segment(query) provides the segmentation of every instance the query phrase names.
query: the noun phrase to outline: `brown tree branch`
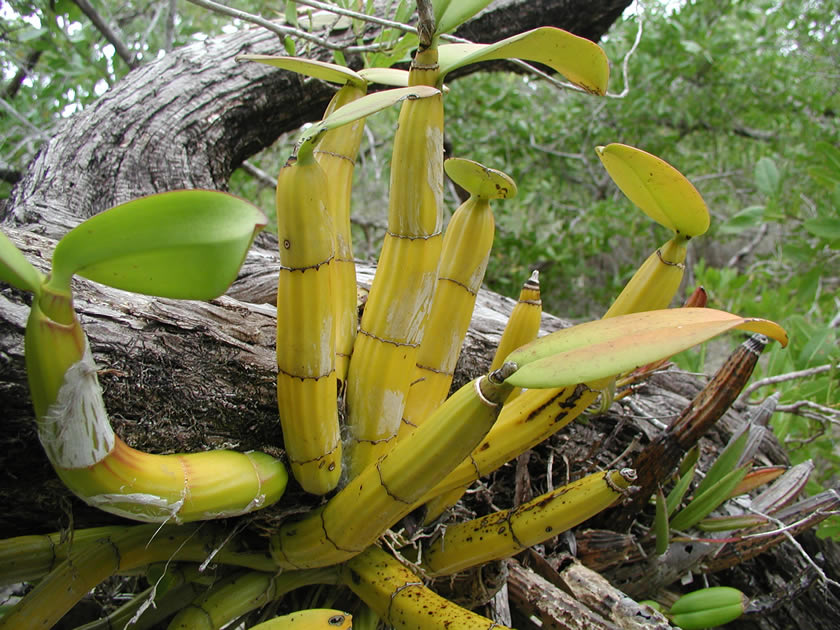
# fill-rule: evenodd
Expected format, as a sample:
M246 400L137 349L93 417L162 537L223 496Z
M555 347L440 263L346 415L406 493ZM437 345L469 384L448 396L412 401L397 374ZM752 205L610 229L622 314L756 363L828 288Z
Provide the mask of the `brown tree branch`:
M136 57L128 48L117 33L104 19L89 2L88 0L73 0L73 1L105 38L114 48L119 57L132 69L136 68L138 64Z
M31 50L28 54L13 77L7 82L0 94L0 98L7 100L13 99L16 95L27 76L31 73L41 56L43 52L42 50Z

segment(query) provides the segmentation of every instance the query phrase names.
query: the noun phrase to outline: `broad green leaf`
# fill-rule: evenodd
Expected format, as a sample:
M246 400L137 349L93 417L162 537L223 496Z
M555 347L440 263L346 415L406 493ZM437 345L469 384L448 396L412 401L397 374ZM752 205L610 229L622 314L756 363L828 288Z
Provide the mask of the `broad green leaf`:
M433 0L432 4L436 23L438 23L451 2L453 0Z
M722 233L733 234L737 234L747 229L759 226L764 220L765 206L750 206L738 212L718 227Z
M71 274L77 274L119 289L164 297L191 299L211 299L223 293L234 280L255 235L267 223L264 214L250 203L227 193L205 190L181 190L148 196L119 205L90 218L66 234L57 244L53 257L53 271L50 284L57 288L67 288Z
M673 530L684 530L693 526L709 514L727 500L732 490L743 478L747 474L748 466L744 466L730 472L702 494L698 494L689 504L672 518L670 524Z
M515 197L517 191L516 184L509 176L500 171L486 167L479 163L471 160L460 158L449 158L444 163L444 168L448 176L457 184L469 192L471 196L487 199L503 199Z
M840 239L840 217L817 217L804 221L803 225L808 232L822 239L829 241L834 241Z
M780 188L781 181L779 172L774 160L768 157L763 157L756 163L755 170L755 182L759 191L766 195L771 197L777 194Z
M656 504L654 524L655 540L656 538L655 550L657 555L662 555L667 551L670 540L670 534L669 521L667 511L666 501L660 486L657 491L656 496Z
M708 229L710 221L709 211L700 194L687 178L672 166L660 158L644 151L624 144L613 143L606 146L596 147L596 152L611 178L631 201L656 222L678 233L691 237L702 234Z
M749 429L747 426L736 438L732 439L718 456L696 489L695 493L698 497L711 487L717 483L725 476L735 469L746 446L749 434Z
M440 81L449 72L469 64L492 60L517 58L523 60L537 62L548 66L588 92L603 95L606 91L609 74L609 65L605 53L597 44L563 30L551 27L543 27L513 36L492 44L448 44L439 46Z
M245 54L236 56L236 61L253 61L269 65L326 81L341 84L351 82L365 88L368 82L352 69L336 64L301 57L266 55Z
M0 281L11 285L19 289L28 291L38 294L44 279L43 275L25 258L23 254L9 239L6 234L0 231Z
M367 83L386 85L396 87L408 87L408 71L400 69L392 68L371 67L362 69L358 73Z
M777 323L757 318L747 318L710 308L678 308L635 313L589 322L551 333L512 352L506 359L521 367L506 381L511 384L531 388L559 387L581 383L590 383L625 372L680 352L729 330L738 329L763 334L787 345L787 334Z
M369 94L337 109L323 120L313 125L305 130L298 141L299 145L307 143L314 143L322 133L363 118L408 99L426 98L440 94L438 89L428 86L414 86L402 88L396 88Z
M443 3L435 3L436 34L440 34L452 32L459 26L474 16L490 4L493 0L456 0ZM438 5L445 4L442 8L442 13L438 16Z

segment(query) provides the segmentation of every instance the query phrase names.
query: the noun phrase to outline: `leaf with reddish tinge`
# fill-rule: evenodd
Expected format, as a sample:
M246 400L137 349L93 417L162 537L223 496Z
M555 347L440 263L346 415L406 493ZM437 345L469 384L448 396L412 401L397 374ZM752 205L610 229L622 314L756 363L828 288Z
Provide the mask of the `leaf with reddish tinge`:
M520 367L506 382L514 385L531 388L545 388L595 382L675 354L732 329L745 330L766 335L786 345L787 335L782 327L769 320L743 317L722 311L705 308L677 308L629 314L585 323L552 333L520 348L506 358Z
M784 466L768 466L755 469L749 472L740 483L736 486L731 495L733 497L748 493L763 485L773 482L788 469Z

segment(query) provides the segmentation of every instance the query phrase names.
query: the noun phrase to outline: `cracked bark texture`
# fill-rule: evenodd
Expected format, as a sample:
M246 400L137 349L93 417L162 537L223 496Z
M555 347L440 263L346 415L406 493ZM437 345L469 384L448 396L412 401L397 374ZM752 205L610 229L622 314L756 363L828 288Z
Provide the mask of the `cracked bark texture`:
M239 64L232 59L239 53L279 53L283 48L276 36L255 28L193 44L135 70L88 109L67 120L46 143L0 211L4 231L43 272L56 240L84 219L111 206L145 194L181 188L226 189L230 174L242 161L321 112L332 94L331 86L257 64ZM77 279L75 304L99 365L106 403L117 432L132 446L156 452L192 451L223 447L280 451L282 442L276 417L273 294L277 271L276 244L269 235L260 235L239 279L226 296L209 303L183 302L129 294ZM30 297L9 287L0 288L0 409L5 425L0 444L0 537L114 522L114 517L92 510L68 494L52 472L37 440L24 372L23 335ZM731 627L754 628L819 627L829 628L840 615L839 594L816 579L803 558L788 544L751 562L712 579L742 587L748 594L777 594L766 615L742 621ZM557 25L597 41L628 4L630 0L502 0L462 27L457 34L478 41L491 41L541 25ZM584 474L599 466L628 464L630 457L612 462L634 440L650 440L650 428L627 411L614 410L609 414L568 428L542 446L563 454L555 461L553 483L560 484L567 473ZM461 383L486 368L513 302L483 290L456 377ZM639 395L661 418L678 413L699 387L694 378L667 378L646 386ZM802 542L835 580L840 563L835 547L805 535ZM320 500L304 495L291 484L287 496L271 514L277 518L312 507ZM531 457L533 479L545 478L544 457ZM709 437L710 449L727 438L731 429L724 428ZM737 408L728 413L729 423L743 422L745 410ZM544 316L546 331L564 324L559 318ZM359 269L360 283L370 283L372 268ZM486 483L510 481L504 468ZM768 460L777 461L784 455L770 446ZM313 54L330 60L330 53L313 48ZM335 42L347 35L334 33Z

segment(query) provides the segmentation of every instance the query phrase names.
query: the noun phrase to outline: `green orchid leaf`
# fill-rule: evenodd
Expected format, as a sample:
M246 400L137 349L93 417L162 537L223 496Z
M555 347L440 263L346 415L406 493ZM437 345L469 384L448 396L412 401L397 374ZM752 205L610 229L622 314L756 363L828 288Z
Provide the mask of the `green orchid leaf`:
M749 427L748 427L731 440L715 460L698 486L695 493L698 496L704 493L711 487L736 468L746 445L749 435Z
M1 230L0 232L0 281L22 290L28 291L38 294L45 277L25 258L23 254Z
M699 445L695 444L684 456L680 463L678 474L682 475L686 474L689 470L693 471L699 461L700 451Z
M453 0L432 0L433 11L436 23L438 23L451 2Z
M408 71L395 68L373 67L361 69L358 74L369 84L377 84L386 85L394 87L408 87Z
M656 506L654 524L655 540L656 538L655 550L657 555L661 555L666 552L670 541L670 532L666 500L660 487L657 492L656 497Z
M236 55L236 61L253 61L273 66L307 76L338 84L353 83L363 88L367 86L367 81L352 69L339 65L301 57L251 54Z
M703 519L696 524L696 528L705 532L723 532L751 528L768 523L769 519L763 516L752 514L747 515L711 517Z
M783 328L774 322L758 318L747 318L710 308L677 308L634 313L585 323L555 332L540 338L512 352L506 359L520 367L506 382L518 386L530 388L548 388L595 382L614 375L631 371L641 366L678 353L729 330L738 329L763 334L787 345L787 336Z
M542 27L513 36L492 44L446 44L438 47L441 82L448 72L467 65L484 61L513 58L541 63L548 66L588 92L601 95L606 93L609 71L607 56L598 45L587 39L579 37L563 30L551 27Z
M407 99L427 98L441 93L435 87L418 85L416 86L386 90L367 95L339 108L321 121L311 126L305 130L298 141L298 145L313 144L317 141L321 134L327 131L355 121L397 104Z
M679 506L688 490L695 474L696 464L696 459L679 478L677 482L668 495L666 499L667 516L670 518Z
M596 148L596 152L611 178L627 197L653 220L676 233L689 237L702 234L709 228L710 218L708 208L697 190L686 177L664 160L642 150L623 144L614 143Z
M729 498L732 489L738 485L748 471L749 466L743 466L730 472L709 488L702 494L697 494L694 499L671 519L670 525L673 530L684 530L692 527L707 516Z
M502 172L485 166L477 162L461 158L449 158L444 163L444 168L448 176L457 184L469 192L471 196L487 199L503 199L515 197L517 191L516 184L509 176Z
M474 16L490 4L493 0L456 0L458 1L438 2L434 3L436 26L435 30L436 34L440 34L452 32L459 26Z
M207 190L182 190L151 195L116 206L87 220L72 230L58 242L53 257L53 272L49 284L58 289L69 289L69 278L74 274L120 289L164 297L205 300L220 296L234 280L256 233L266 224L266 218L256 206L230 194Z

